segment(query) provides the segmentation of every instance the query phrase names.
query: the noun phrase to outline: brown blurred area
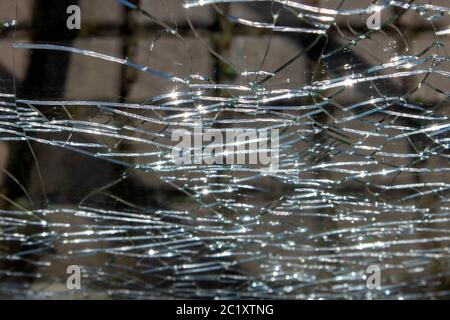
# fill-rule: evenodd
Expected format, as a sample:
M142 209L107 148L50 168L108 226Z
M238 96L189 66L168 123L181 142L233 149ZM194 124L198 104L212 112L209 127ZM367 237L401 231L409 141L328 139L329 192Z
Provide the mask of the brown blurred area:
M194 9L187 15L179 0L133 0L158 19L153 19L113 1L97 0L0 0L0 21L18 20L15 30L0 31L0 92L15 94L18 99L90 100L115 102L142 103L153 97L170 92L172 83L155 80L121 64L111 64L67 53L44 53L13 49L11 43L18 42L51 43L80 48L122 58L166 72L181 76L196 74L207 75L219 83L244 83L245 79L204 48L208 46L228 59L239 70L259 70L263 60L265 70L272 71L295 55L311 41L311 36L276 33L269 34L257 29L233 24L210 6ZM128 204L135 204L139 207L170 209L189 208L196 206L188 197L163 181L153 173L135 170L125 170L122 166L54 146L34 142L2 141L0 145L0 208L9 210L32 209L56 206L75 207L82 202L110 209L129 208ZM412 51L416 53L428 47L435 34L431 25L414 15L405 14L398 23ZM274 79L274 85L289 86L286 79L295 84L307 84L313 74L318 51L313 49ZM233 3L219 6L220 10L234 16L264 20L268 19L266 7L252 4ZM354 49L355 59L362 67L382 61L387 51L373 41ZM447 97L438 90L428 90L421 88L410 97L411 101L425 101L429 104L441 105L440 112L448 115L448 104L441 104ZM64 28L67 19L66 8L74 3L81 7L82 27L79 31ZM442 176L405 174L399 174L397 182L408 183L442 180ZM36 272L40 267L22 262L4 262L0 262L0 269L28 272ZM276 198L286 192L281 183L267 179L260 182ZM66 260L45 269L46 277L65 277ZM94 266L104 265L109 258L103 255L81 258L76 263ZM341 105L348 105L362 94L355 89L350 89L336 99ZM444 79L431 75L427 81L447 93L450 88L450 78ZM321 228L321 223L332 225L336 228L344 227L345 223L306 218L307 227ZM401 90L416 85L417 79L395 80L392 90ZM365 28L364 19L351 18L337 22L343 26L350 24L356 30ZM409 153L412 149L410 144L386 145L386 150ZM342 193L360 192L361 184L350 182L342 186ZM175 26L183 41L167 35L163 23ZM449 166L447 161L434 157L422 166ZM394 42L401 43L401 36L393 29L385 34ZM302 2L332 7L332 1L310 0ZM347 1L349 8L353 5L360 7L373 1ZM342 45L338 36L329 38L329 45L336 47ZM421 207L430 206L436 199L431 196L417 205ZM56 254L65 255L70 246L52 248ZM337 180L339 174L319 172L324 177ZM1 250L12 253L17 250L17 243ZM119 149L133 151L134 145L123 144ZM438 39L450 49L450 37ZM133 266L135 259L124 259L121 263ZM282 23L293 24L289 17L280 17ZM437 261L431 272L443 271ZM385 183L384 177L374 177L375 183ZM316 121L326 123L329 119L318 117ZM111 121L98 115L100 123ZM390 193L391 198L401 197L398 193ZM149 130L158 130L162 128L148 126ZM401 165L402 159L396 159L396 164ZM35 281L36 288L44 284ZM254 268L251 264L242 268ZM266 201L256 198L255 202ZM121 196L114 199L110 195Z

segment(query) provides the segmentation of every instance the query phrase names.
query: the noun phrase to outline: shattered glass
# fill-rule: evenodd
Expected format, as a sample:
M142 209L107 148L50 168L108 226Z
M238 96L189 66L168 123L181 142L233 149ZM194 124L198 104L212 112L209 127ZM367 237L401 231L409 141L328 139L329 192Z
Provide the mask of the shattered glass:
M450 294L450 168L449 164L450 6L448 0L357 1L351 0L0 0L0 298L268 298L313 299L383 299L448 298ZM199 122L203 128L263 128L280 130L279 170L269 171L251 165L205 164L177 165L171 156L175 146L172 135L182 129L192 131ZM74 291L66 287L68 265L73 265L81 267L82 288ZM67 29L68 5L81 7L81 30ZM381 269L381 287L374 290L367 286L368 268L375 265ZM371 29L369 22L378 13L380 27Z

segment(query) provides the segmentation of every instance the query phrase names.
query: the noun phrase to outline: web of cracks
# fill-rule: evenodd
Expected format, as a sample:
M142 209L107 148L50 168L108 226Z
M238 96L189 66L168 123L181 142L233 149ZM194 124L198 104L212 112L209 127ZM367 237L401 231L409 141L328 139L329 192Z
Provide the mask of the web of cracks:
M369 30L364 22L373 13L370 4L354 8L346 1L325 1L318 6L301 1L194 0L179 4L186 13L187 30L129 1L117 1L161 28L148 47L155 51L164 38L174 39L187 60L173 62L169 70L78 47L37 42L15 42L12 49L80 56L123 68L150 77L164 88L140 103L35 98L30 92L0 93L2 141L26 143L36 162L31 144L48 145L119 166L120 177L90 192L74 207L47 202L43 208L37 207L22 185L27 205L2 196L12 207L0 213L0 272L2 277L1 295L50 297L65 294L66 290L49 290L50 284L65 283L64 276L49 277L49 270L60 261L83 267L83 294L131 298L167 297L302 298L433 298L449 296L449 236L448 95L449 59L445 44L445 31L439 23L450 14L450 7L412 1L387 1L376 3L383 18L380 30ZM176 144L170 138L182 129L192 131L199 122L203 128L259 128L280 130L279 170L269 171L253 165L198 164L178 165L171 156ZM131 200L112 190L139 173L168 186L163 206ZM212 7L222 40L205 37L190 18L190 12L203 7ZM415 47L415 37L401 21L410 14L423 20L431 35L420 48ZM252 56L250 42L235 57L226 46L246 31L265 44ZM188 42L187 32L214 61L214 74L205 76L193 62L200 53ZM369 265L381 266L382 290L369 290L364 277ZM231 9L238 4L260 18L236 16ZM16 26L12 21L4 23L3 31ZM278 48L293 53L282 59ZM21 181L4 171L19 186Z

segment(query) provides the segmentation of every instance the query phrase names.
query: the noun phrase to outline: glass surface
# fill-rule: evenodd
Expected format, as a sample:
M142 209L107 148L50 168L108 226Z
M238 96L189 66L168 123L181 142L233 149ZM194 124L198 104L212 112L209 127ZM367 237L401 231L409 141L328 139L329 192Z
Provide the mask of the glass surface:
M379 299L448 298L450 286L449 120L450 64L450 6L447 0L386 1L348 0L293 1L179 0L0 0L0 298L202 298ZM180 145L181 137L188 137L189 145Z

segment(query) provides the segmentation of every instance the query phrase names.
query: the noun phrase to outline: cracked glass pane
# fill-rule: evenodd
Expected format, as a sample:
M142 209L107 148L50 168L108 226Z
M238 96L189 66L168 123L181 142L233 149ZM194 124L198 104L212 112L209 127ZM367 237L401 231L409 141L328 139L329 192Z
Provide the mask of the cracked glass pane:
M0 297L12 299L30 298L277 298L300 299L411 299L448 298L450 290L450 168L449 164L450 6L447 0L104 0L0 0Z

